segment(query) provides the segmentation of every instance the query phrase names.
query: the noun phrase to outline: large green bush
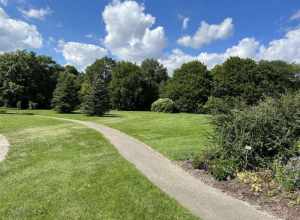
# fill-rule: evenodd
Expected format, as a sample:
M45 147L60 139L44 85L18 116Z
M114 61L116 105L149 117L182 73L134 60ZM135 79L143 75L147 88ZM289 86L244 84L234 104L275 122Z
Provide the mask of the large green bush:
M216 126L216 140L219 145L215 154L214 162L209 163L216 163L208 169L214 169L223 170L219 167L225 168L228 176L232 176L233 170L231 164L235 164L236 170L251 170L259 168L271 168L274 161L278 160L285 164L290 158L300 154L297 142L300 136L300 93L292 95L287 95L283 96L279 99L273 99L269 98L262 102L257 106L242 110L234 110L227 114L220 115L216 116L214 121ZM227 159L230 163L224 162ZM233 160L236 163L231 163Z
M156 101L151 105L151 111L155 112L159 112L172 113L176 112L176 107L174 102L170 99L166 98L161 98L163 99L159 99Z

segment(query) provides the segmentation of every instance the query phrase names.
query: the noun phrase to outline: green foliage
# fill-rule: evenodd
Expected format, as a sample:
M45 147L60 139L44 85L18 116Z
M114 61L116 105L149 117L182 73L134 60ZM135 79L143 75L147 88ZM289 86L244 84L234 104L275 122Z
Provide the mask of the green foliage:
M224 158L232 157L239 161L239 167L245 169L254 169L258 167L270 167L274 160L279 159L286 162L290 158L300 153L296 142L299 140L300 122L300 97L299 93L294 95L284 96L278 100L272 99L268 99L257 106L241 111L234 111L227 115L218 116L215 121L218 134L218 139L221 149L221 156Z
M221 180L226 180L229 178L233 178L236 174L239 168L237 161L229 158L223 159L217 158L219 159L211 160L209 163L209 172L218 180L223 181Z
M108 90L104 80L103 79L100 75L96 75L93 84L90 94L86 96L83 105L83 112L88 115L92 115L101 116L110 110L110 103Z
M149 103L148 105L147 83L144 77L142 76L140 67L132 63L128 62L119 62L116 66L113 71L113 75L111 83L111 101L114 108L120 110L145 110L150 109Z
M287 165L285 165L281 162L279 161L275 161L273 167L273 168L275 175L275 179L285 190L289 191L293 191L297 189L300 189L300 157L296 157L291 159Z
M86 68L85 75L85 81L90 84L92 85L95 78L96 77L100 76L103 81L108 85L110 82L112 78L112 71L116 64L114 60L110 58L106 57L100 59L98 59L92 64Z
M72 112L79 103L78 93L79 87L77 83L77 77L74 75L67 72L63 72L65 73L61 73L61 74L58 81L57 86L54 92L52 103L52 105L55 110L56 111L60 113L68 113Z
M254 60L248 59L244 59L237 57L231 57L221 65L216 66L212 71L212 74L214 78L214 88L213 95L219 97L227 96L234 97L241 97L248 104L257 104L264 96L278 97L282 94L287 92L296 90L300 88L299 80L295 80L294 73L295 75L295 70L294 66L282 61L261 61L257 64Z
M147 59L142 62L141 67L141 72L143 77L147 84L146 90L147 98L147 102L146 104L148 107L155 101L159 98L159 94L160 90L164 85L168 79L167 69L161 64L156 60L152 59Z
M208 100L203 107L203 112L214 115L221 114L228 114L233 110L241 110L247 107L247 106L243 99L239 97L224 97L220 98L212 96L210 96Z
M151 107L151 111L155 112L159 112L172 113L176 112L176 108L175 104L171 99L165 98L163 99L159 99L152 104Z
M180 112L198 112L200 107L207 101L211 91L212 83L212 79L208 70L205 65L197 61L193 61L182 65L182 67L174 71L174 75L168 82L163 89L162 97L167 97L175 101L177 107Z
M0 104L10 107L16 107L18 101L22 101L22 107L27 108L30 101L37 103L40 108L49 108L51 102L52 94L55 88L58 75L58 73L63 69L49 57L43 56L37 56L34 52L19 51L11 53L5 53L0 55L0 100Z

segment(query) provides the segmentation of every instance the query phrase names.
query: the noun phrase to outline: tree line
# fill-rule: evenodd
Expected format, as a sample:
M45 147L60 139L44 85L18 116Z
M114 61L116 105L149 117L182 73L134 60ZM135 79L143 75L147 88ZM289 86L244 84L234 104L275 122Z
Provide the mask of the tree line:
M62 66L56 63L52 58L25 51L17 51L0 55L0 105L8 107L33 108L53 108L59 112L67 113L79 109L90 115L101 115L111 109L126 110L150 110L151 104L160 98L168 98L174 102L177 110L181 112L202 113L207 111L206 107L214 99L240 101L247 105L255 105L263 98L269 96L276 98L283 94L300 89L299 65L287 63L283 61L263 61L257 62L253 60L236 57L231 57L221 65L217 65L211 71L199 61L193 61L184 64L174 72L173 76L169 77L166 68L155 59L146 59L139 65L130 62L118 61L105 57L97 60L82 73L72 66Z

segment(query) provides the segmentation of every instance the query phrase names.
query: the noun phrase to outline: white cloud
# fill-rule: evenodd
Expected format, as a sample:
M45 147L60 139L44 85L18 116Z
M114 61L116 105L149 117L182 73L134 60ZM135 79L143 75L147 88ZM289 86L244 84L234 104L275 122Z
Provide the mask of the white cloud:
M182 20L182 28L183 30L187 29L189 24L190 18L188 17L184 17Z
M76 42L65 42L61 40L60 40L58 44L58 51L62 52L63 55L68 64L75 65L78 69L83 70L89 65L93 63L96 59L100 59L108 54L108 51L104 48L91 44L87 44Z
M267 47L262 47L260 56L258 57L262 59L273 60L278 60L278 59L287 61L288 62L300 62L300 28L299 28L287 32L283 38L276 40L274 40L269 43Z
M13 51L17 49L34 49L39 48L43 45L43 40L41 35L38 31L36 27L25 22L20 20L16 20L9 17L4 10L0 6L0 52L4 52Z
M290 18L290 20L296 20L300 19L300 10L299 10L293 14Z
M106 29L107 34L104 40L104 45L116 56L121 59L137 62L149 57L156 58L160 57L165 46L166 42L164 28L162 27L151 28L155 23L155 17L149 14L145 14L144 10L145 10L144 6L138 4L137 2L128 0L121 2L117 0L106 6L102 14Z
M210 53L202 52L196 56L189 55L178 49L173 50L171 55L159 60L161 63L167 67L170 74L172 74L175 69L179 68L182 64L193 60L197 60L207 65L209 69L213 68L216 64L220 64L224 62L228 58L232 56L238 56L243 58L247 58L247 57L255 59L260 50L260 44L253 38L243 38L238 44L233 46L229 48L223 53Z
M0 3L5 6L8 4L8 0L0 0Z
M165 65L168 69L171 74L175 69L180 67L183 63L194 60L198 60L202 62L208 66L208 68L212 68L217 64L221 64L227 59L232 56L238 56L242 58L251 58L257 60L283 60L290 63L294 62L296 63L300 63L300 27L293 30L288 31L285 36L279 39L274 40L265 45L262 44L253 38L245 38L241 40L238 44L226 49L224 53L209 53L203 52L195 56L189 55L178 49L174 50L170 55L160 59L160 62Z
M42 20L44 20L46 16L52 14L52 10L48 7L46 8L34 9L34 8L26 10L24 9L19 9L20 12L27 18L32 18Z
M224 21L219 24L214 24L210 25L204 21L202 21L200 26L194 36L191 36L187 35L180 38L179 38L177 42L181 45L186 47L199 48L205 45L209 44L214 41L227 38L233 34L234 28L232 18L225 18Z

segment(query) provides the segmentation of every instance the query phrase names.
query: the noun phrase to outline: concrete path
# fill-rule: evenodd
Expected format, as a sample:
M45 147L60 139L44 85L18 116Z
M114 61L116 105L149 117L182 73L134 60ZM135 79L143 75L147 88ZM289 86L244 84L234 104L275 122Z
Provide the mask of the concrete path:
M9 148L9 145L10 147L8 140L5 138L6 137L0 134L0 162L4 160L8 152Z
M135 165L138 170L142 173L154 184L171 197L175 199L183 206L189 210L195 215L204 220L271 220L278 219L258 210L245 202L236 199L225 194L219 190L205 184L189 174L166 158L145 144L117 130L96 123L72 120L68 120L79 123L96 130L102 134L114 145L122 156Z

